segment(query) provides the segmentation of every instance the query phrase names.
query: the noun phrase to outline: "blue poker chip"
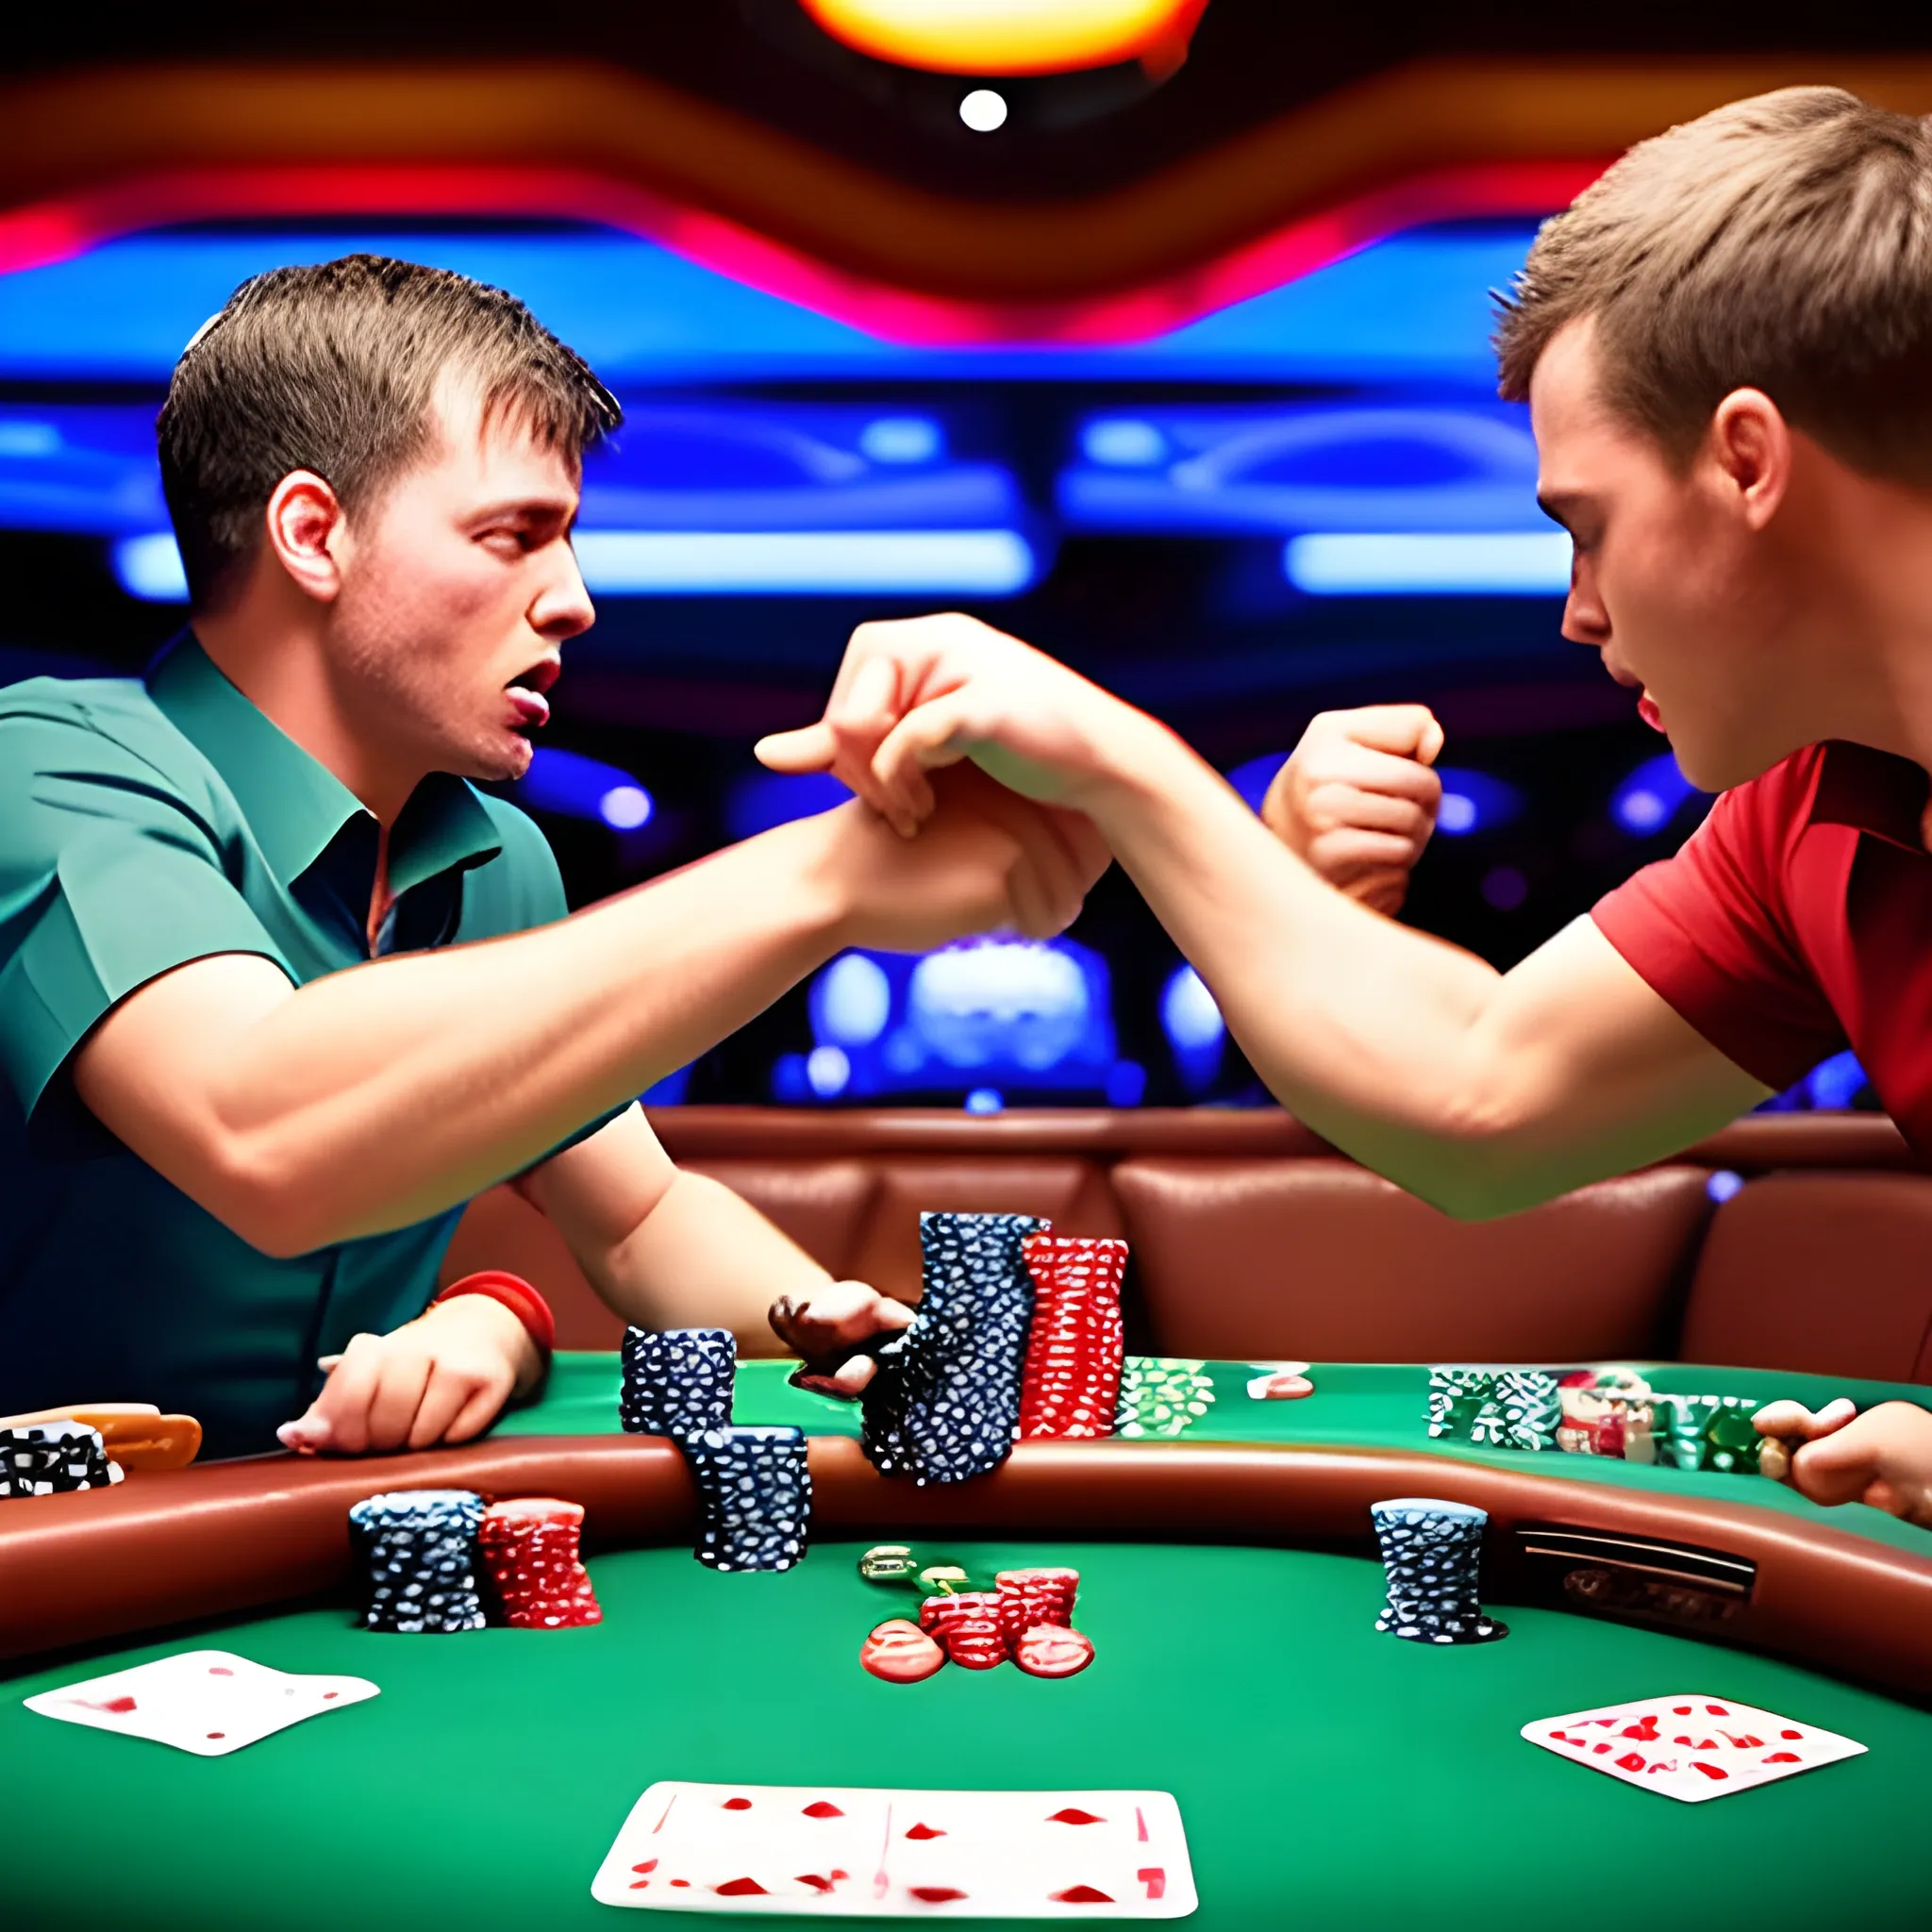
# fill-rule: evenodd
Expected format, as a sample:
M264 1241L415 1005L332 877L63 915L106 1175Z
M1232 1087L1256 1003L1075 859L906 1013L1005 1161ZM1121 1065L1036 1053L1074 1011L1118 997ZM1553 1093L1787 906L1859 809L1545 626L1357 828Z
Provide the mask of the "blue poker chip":
M405 1634L445 1633L486 1627L477 1577L477 1536L484 1510L482 1497L472 1491L386 1491L351 1507L349 1519L365 1580L364 1627Z
M701 1505L701 1527L694 1553L699 1561L721 1571L781 1571L801 1560L808 1545L811 1488L804 1432L791 1426L727 1426L688 1438L684 1445Z
M678 1440L729 1425L735 1375L735 1339L730 1330L716 1327L649 1330L628 1327L623 1342L619 1420L625 1432L665 1436Z

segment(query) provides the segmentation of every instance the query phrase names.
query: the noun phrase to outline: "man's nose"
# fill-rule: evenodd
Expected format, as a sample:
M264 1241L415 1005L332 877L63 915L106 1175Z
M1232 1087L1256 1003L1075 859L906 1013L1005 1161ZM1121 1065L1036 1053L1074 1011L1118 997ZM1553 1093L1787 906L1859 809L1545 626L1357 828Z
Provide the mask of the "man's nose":
M574 553L566 548L561 566L554 581L545 586L530 611L530 622L539 634L558 643L582 633L594 622L594 608Z

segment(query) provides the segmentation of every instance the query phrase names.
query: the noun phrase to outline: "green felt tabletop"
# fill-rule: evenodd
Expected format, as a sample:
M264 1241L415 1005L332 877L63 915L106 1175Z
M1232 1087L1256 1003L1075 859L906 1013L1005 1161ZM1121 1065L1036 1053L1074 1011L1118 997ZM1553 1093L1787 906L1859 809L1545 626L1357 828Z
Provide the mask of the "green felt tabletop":
M1208 1363L1215 1390L1214 1405L1188 1430L1187 1441L1360 1445L1441 1454L1494 1465L1533 1465L1537 1474L1726 1501L1742 1500L1807 1518L1932 1557L1932 1532L1859 1505L1823 1509L1787 1487L1753 1474L1693 1472L1552 1452L1532 1456L1457 1442L1433 1442L1425 1431L1427 1369L1414 1365L1316 1364L1308 1371L1316 1392L1294 1401L1257 1401L1245 1392L1257 1371L1250 1363ZM1637 1364L1658 1392L1742 1395L1761 1402L1791 1396L1815 1408L1837 1396L1849 1396L1862 1407L1894 1398L1932 1405L1932 1388L1786 1373L1673 1364ZM541 1400L503 1417L497 1434L598 1434L617 1432L620 1369L616 1354L558 1354ZM792 1362L745 1359L738 1364L733 1413L739 1424L796 1425L812 1434L859 1434L858 1406L792 1389L788 1380Z
M1374 1634L1382 1572L1370 1558L1273 1549L1016 1542L959 1546L969 1566L1070 1561L1083 1573L1078 1620L1098 1646L1090 1671L1063 1683L952 1669L917 1687L885 1686L856 1666L862 1635L897 1599L858 1580L855 1545L824 1545L784 1575L719 1575L676 1548L611 1552L591 1564L606 1622L587 1630L410 1638L363 1633L341 1607L304 1607L14 1679L0 1696L0 1923L42 1932L529 1932L622 1924L589 1895L592 1875L635 1798L658 1778L971 1789L1148 1788L1177 1796L1201 1892L1198 1930L1494 1932L1499 1925L1665 1920L1688 1927L1846 1924L1884 1932L1932 1924L1932 1867L1923 1825L1932 1777L1932 1714L1774 1660L1558 1612L1507 1607L1511 1635L1493 1645L1443 1651ZM1709 1803L1689 1805L1623 1784L1522 1740L1523 1724L1615 1701L1680 1691L1747 1702L1864 1741L1868 1755ZM382 1693L215 1760L46 1719L23 1709L23 1696L189 1647L224 1647L279 1669L365 1674Z

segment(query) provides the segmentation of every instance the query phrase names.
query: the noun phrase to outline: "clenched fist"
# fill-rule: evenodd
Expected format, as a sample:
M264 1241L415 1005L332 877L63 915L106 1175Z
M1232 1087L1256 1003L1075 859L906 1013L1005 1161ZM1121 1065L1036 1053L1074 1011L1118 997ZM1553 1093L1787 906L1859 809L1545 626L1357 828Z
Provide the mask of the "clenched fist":
M1327 883L1378 912L1393 916L1404 903L1410 873L1434 831L1441 781L1431 768L1444 742L1442 729L1424 706L1387 705L1318 714L1271 785L1260 810L1265 824Z

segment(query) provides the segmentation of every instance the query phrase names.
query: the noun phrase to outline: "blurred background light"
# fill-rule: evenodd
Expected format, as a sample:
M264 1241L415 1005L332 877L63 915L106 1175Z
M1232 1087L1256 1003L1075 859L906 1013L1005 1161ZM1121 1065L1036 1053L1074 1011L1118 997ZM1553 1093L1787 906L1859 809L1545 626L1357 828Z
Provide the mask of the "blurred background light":
M113 574L123 589L130 595L145 602L187 603L189 592L184 568L173 533L156 532L121 539L111 548Z
M732 841L742 841L797 819L813 815L850 801L852 792L829 773L792 774L758 769L731 783L724 795L725 824Z
M728 531L582 529L575 541L585 584L592 592L611 595L729 594L742 595L887 593L1007 596L1026 589L1039 573L1027 540L1013 530Z
M1608 803L1611 818L1622 829L1635 837L1647 838L1665 829L1687 803L1705 796L1685 777L1672 751L1645 759L1617 786Z
M1521 816L1527 802L1520 789L1489 774L1455 766L1437 767L1442 785L1436 829L1452 839L1495 829L1513 822Z
M600 822L615 829L628 831L642 827L653 815L654 804L647 791L629 774L607 762L558 747L535 745L527 771L511 788L512 798L525 808Z
M841 1048L864 1047L879 1038L891 1018L891 990L888 976L874 960L860 953L847 953L833 962L814 980L810 996L810 1009L815 1033L820 1039Z
M1743 1176L1732 1170L1713 1170L1707 1178L1706 1189L1707 1197L1719 1206L1734 1198L1744 1188Z
M970 130L982 133L995 131L1005 124L1008 111L1005 98L994 90L979 89L968 92L960 101L959 118Z
M868 424L860 433L859 443L862 453L874 463L919 465L933 461L944 453L944 439L941 425L930 417L882 417Z
M1185 962L1171 974L1160 995L1159 1015L1182 1083L1190 1092L1197 1092L1210 1084L1219 1069L1226 1040L1225 1024L1217 1003L1194 968Z
M1292 537L1285 546L1283 563L1289 583L1309 595L1562 595L1567 592L1571 568L1571 539L1562 532L1378 533L1320 532Z

